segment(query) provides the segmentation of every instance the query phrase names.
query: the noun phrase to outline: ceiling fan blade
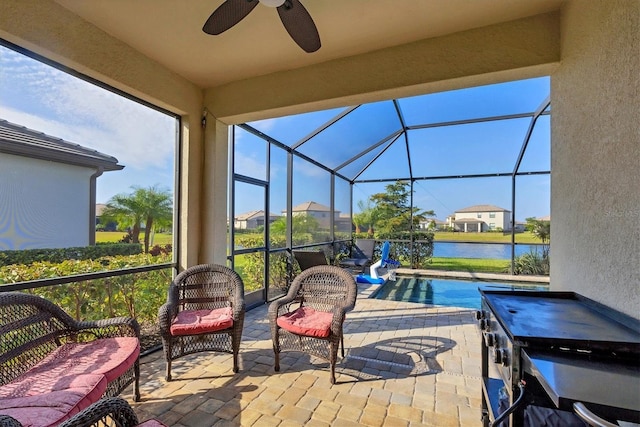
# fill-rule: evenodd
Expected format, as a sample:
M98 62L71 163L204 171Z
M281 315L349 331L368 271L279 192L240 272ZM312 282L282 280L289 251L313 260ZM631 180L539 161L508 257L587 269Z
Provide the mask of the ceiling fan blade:
M218 7L210 16L205 23L203 27L203 31L208 34L214 35L218 35L234 26L244 18L255 8L258 3L258 0L225 0L223 4Z
M309 53L317 51L321 46L320 38L316 27L312 18L308 12L300 2L299 0L286 0L285 3L277 8L278 13L285 28L294 41L304 50Z

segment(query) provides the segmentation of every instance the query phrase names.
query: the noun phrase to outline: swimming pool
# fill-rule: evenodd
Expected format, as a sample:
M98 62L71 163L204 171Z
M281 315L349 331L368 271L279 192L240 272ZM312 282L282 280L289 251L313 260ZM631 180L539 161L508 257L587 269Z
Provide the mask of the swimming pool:
M418 277L398 277L396 281L388 281L372 294L372 298L387 300L420 303L453 307L480 309L480 297L479 288L486 289L531 290L542 291L548 291L548 285L538 284L514 283L483 281L472 281L453 279Z

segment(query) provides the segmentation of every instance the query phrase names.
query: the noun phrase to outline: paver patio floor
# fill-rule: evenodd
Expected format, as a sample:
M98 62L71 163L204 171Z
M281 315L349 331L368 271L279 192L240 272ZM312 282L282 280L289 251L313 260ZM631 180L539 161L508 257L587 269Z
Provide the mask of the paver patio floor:
M205 426L436 426L476 427L481 425L480 337L477 330L473 310L430 306L419 304L377 300L368 298L374 286L360 285L355 309L347 315L345 326L345 359L339 360L336 370L336 385L330 385L328 363L302 353L286 352L281 354L281 371L275 372L266 305L247 311L240 353L240 373L233 374L231 355L220 353L199 353L174 361L172 370L173 380L168 383L164 380L165 364L161 350L141 358L141 402L133 403L129 391L122 395L131 402L141 421L155 417L170 426L198 427Z

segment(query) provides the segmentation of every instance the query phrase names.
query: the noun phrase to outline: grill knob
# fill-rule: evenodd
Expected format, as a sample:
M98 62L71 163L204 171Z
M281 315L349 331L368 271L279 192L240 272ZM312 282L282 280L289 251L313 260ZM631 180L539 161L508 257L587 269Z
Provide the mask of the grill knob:
M502 364L504 366L508 366L509 364L508 351L505 349L494 348L493 355L493 359L494 363L498 364Z
M483 310L477 310L475 314L476 320L486 319L486 312Z
M488 324L486 319L483 318L478 320L478 325L481 331L486 329Z
M495 334L490 332L484 332L483 336L484 336L485 345L488 347L492 347L495 343Z

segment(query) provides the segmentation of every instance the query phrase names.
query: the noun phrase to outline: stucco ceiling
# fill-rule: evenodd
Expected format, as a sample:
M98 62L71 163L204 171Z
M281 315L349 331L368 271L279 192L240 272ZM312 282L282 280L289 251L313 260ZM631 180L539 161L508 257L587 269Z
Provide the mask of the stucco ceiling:
M201 28L209 15L221 4L223 0L56 0L60 5L171 70L203 88L209 88L270 73L307 66L425 39L557 10L564 0L301 0L313 18L320 34L322 46L316 53L306 53L293 42L282 25L275 9L260 4L241 22L221 35L213 36L204 33Z

